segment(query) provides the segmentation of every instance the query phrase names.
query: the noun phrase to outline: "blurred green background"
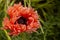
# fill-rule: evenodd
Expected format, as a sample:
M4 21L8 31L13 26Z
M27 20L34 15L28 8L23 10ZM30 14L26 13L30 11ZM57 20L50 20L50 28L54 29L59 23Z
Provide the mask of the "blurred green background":
M43 34L41 28L38 29L37 32L35 32L31 34L26 33L22 33L19 35L15 37L10 36L11 38L11 40L60 40L60 0L31 0L31 5L34 9L35 7L35 10L37 10L40 17L40 21L42 26L42 28L44 32ZM8 6L12 6L15 2L16 3L22 2L22 5L24 5L23 0L0 0L0 29L2 26L2 22L4 17L6 13L6 11L8 7ZM0 40L8 40L4 31L2 30L0 30Z

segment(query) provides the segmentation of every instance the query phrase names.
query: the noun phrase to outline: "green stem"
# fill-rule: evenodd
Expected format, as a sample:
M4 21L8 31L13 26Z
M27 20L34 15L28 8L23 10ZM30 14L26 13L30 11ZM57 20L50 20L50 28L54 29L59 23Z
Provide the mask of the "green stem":
M24 5L26 8L26 0L24 0Z
M44 35L44 32L42 26L40 26L42 34L43 33Z
M44 40L46 40L46 38L47 30L44 35Z
M44 40L46 40L46 35L44 35Z
M44 32L42 27L40 27L44 37L44 40L46 40L46 36L47 32L48 31ZM44 26L48 26L46 25L45 25L43 20L40 18L40 20L43 24Z
M15 0L12 0L12 1L9 6L12 6L14 4Z
M6 30L4 28L4 31L6 35L6 37L9 39L7 40L11 40L11 39L8 34Z
M2 1L4 0L0 0L0 4Z
M9 1L7 0L5 2L4 10L5 14L5 17L7 17L6 11L9 4ZM12 40L11 39L6 30L4 29L4 31L8 40ZM4 27L3 22L2 25Z
M3 30L6 35L7 39L10 40L11 40L11 39L6 30L5 29ZM3 22L2 25L4 28ZM6 17L6 16L5 15L5 17Z
M44 15L45 20L47 20L46 17L47 13L41 8L41 9L43 13L43 17Z
M31 7L31 0L29 0L28 8L29 7Z
M41 24L40 27L40 28L43 34L44 34L44 32ZM39 20L44 23L43 19L42 21L40 17Z

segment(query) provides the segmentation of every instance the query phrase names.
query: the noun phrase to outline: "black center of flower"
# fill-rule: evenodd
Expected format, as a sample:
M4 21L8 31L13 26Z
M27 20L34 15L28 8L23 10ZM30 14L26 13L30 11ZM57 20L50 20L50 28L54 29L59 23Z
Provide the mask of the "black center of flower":
M19 20L18 18L16 22L19 24L26 24L27 20L26 18L22 17L19 18Z

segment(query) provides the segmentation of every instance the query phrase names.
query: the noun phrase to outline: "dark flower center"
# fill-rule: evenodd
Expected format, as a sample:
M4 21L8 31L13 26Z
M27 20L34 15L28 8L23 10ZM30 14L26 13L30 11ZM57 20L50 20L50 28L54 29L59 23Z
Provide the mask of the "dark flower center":
M20 18L16 20L15 25L17 21L18 24L26 24L27 20L26 18L22 17L20 17Z

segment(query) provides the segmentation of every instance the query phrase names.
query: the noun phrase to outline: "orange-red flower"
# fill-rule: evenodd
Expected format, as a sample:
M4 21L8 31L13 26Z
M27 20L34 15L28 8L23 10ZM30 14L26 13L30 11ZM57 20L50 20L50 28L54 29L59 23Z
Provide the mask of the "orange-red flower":
M3 25L4 25L4 29L9 30L10 30L9 34L12 35L17 35L22 32L28 32L29 33L34 32L38 29L40 24L38 18L39 20L39 17L37 13L37 11L36 11L31 7L23 7L21 4L22 3L17 4L13 4L15 5L8 8L7 12L10 17L10 20L8 17L4 18Z

